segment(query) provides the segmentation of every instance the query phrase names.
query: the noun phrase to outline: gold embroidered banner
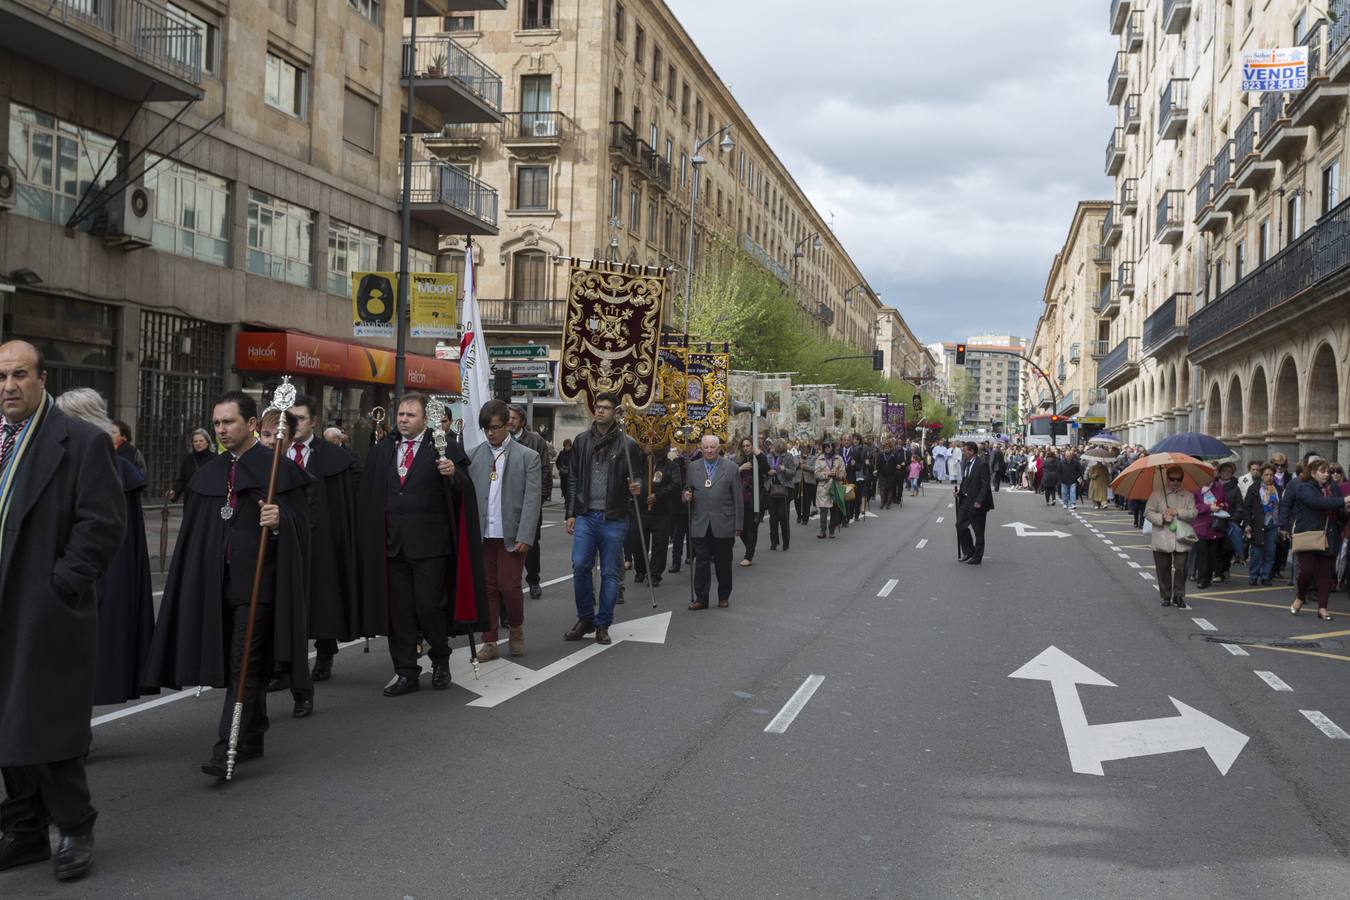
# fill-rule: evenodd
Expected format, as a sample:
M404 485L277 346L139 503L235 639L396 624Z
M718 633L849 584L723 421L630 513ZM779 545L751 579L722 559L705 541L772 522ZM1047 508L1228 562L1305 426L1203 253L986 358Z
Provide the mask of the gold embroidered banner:
M594 397L603 391L615 394L623 404L642 410L656 399L658 342L661 331L661 317L667 282L662 270L625 268L604 263L585 265L574 261L570 272L568 304L565 313L559 377L560 396L568 400L584 399L588 409L593 409Z
M725 443L729 438L730 407L729 394L729 354L724 352L699 352L691 350L686 353L686 383L685 406L687 422L701 435L715 434Z
M656 398L645 410L639 411L627 406L626 426L630 435L645 447L652 448L675 442L675 430L683 424L685 408L685 349L681 346L668 344L660 347L658 358L658 375Z

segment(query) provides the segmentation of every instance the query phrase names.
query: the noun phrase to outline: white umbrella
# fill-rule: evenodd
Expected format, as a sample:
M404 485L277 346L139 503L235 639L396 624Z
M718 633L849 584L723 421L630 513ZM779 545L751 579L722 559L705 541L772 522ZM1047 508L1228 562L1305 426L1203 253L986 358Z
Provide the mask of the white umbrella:
M1091 445L1107 447L1117 447L1121 446L1123 442L1110 433L1104 431L1089 439L1088 444Z

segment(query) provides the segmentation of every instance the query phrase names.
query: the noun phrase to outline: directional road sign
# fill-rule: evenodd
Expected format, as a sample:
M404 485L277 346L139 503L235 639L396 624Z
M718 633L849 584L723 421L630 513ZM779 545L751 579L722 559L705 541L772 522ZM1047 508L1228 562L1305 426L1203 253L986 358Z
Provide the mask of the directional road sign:
M548 345L532 344L525 345L511 345L495 346L488 348L489 358L493 360L516 359L547 359L549 352Z
M493 360L494 368L510 370L515 377L528 376L547 376L550 372L550 365L547 360L543 360L506 358Z
M542 391L548 390L549 386L549 380L546 376L542 377L512 378L512 391L517 393L521 392Z

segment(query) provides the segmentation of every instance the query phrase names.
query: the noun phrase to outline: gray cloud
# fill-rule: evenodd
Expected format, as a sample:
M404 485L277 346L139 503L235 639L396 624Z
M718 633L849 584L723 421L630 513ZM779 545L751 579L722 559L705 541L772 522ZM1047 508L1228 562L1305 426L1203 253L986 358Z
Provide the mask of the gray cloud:
M1108 3L1065 0L1012 4L1004 0L969 0L962 4L885 0L844 0L825 6L800 0L776 0L772 4L718 0L666 0L822 215L833 212L836 232L869 281L925 341L959 339L979 331L1031 334L1050 261L1061 246L1077 201L1108 198L1113 187L1102 171L1104 145L1116 118L1105 102L1106 76L1117 41L1107 31Z

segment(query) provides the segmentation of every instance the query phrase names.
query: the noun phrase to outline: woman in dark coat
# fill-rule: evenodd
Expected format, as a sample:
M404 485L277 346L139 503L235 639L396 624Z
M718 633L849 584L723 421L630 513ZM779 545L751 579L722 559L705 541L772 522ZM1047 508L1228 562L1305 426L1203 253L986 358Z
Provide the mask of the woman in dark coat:
M181 457L173 484L166 496L171 501L181 501L186 504L189 483L198 470L211 460L215 455L210 434L204 428L197 428L190 435L191 450Z
M120 455L114 458L126 507L126 529L116 555L96 583L97 613L97 638L94 705L118 704L142 695L138 683L154 627L154 615L151 576L141 497L148 483L132 462ZM57 401L57 406L70 416L90 423L111 435L113 427L106 414L106 407L101 396L91 388L76 388L62 394Z
M1049 451L1042 460L1041 479L1041 491L1045 496L1046 506L1054 506L1059 492L1060 478L1060 469L1059 460L1053 451Z
M1350 503L1350 497L1344 497L1329 484L1329 462L1315 458L1307 464L1300 479L1292 485L1295 492L1292 515L1292 533L1296 540L1300 534L1321 532L1325 535L1326 549L1297 551L1298 573L1295 602L1291 605L1291 613L1298 614L1315 582L1320 618L1327 621L1332 618L1326 606L1335 580L1334 569L1341 536L1340 524Z

